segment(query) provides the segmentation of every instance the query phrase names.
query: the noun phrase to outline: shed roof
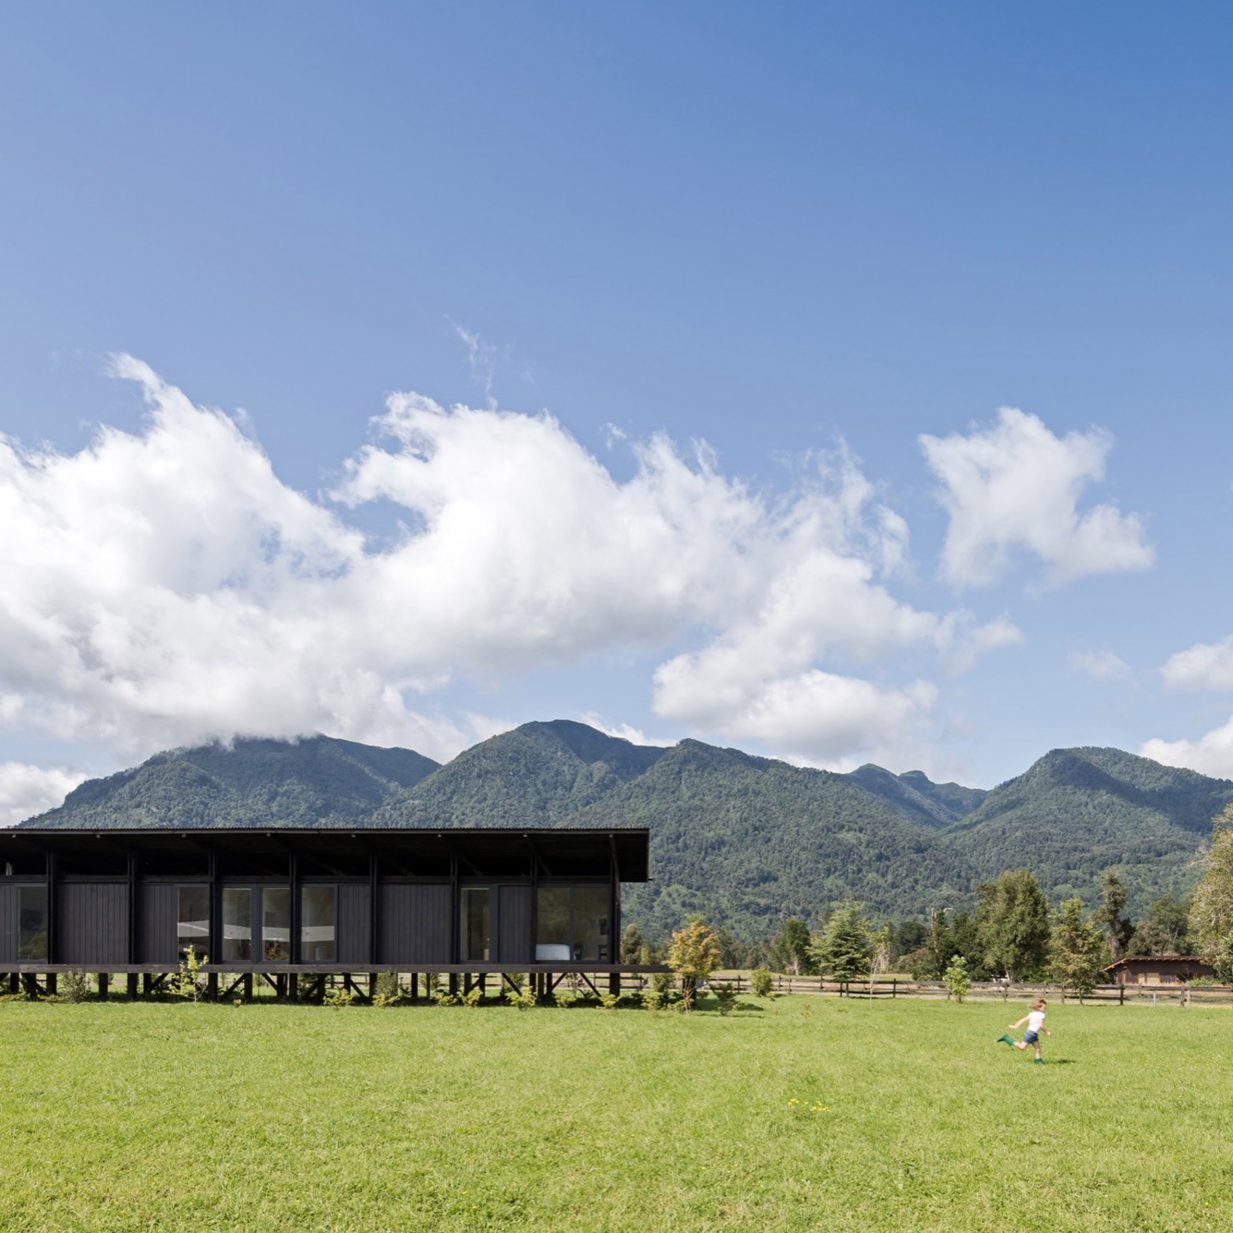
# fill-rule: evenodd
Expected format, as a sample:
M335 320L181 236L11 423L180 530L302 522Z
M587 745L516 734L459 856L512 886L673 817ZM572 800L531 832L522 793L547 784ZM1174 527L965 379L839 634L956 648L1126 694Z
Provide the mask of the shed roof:
M607 876L614 858L622 882L649 881L649 831L645 828L584 829L544 828L411 829L352 826L311 828L200 828L184 827L81 829L20 827L0 832L0 861L14 861L38 851L81 862L95 852L101 857L131 852L140 860L162 861L189 853L215 853L226 861L282 867L292 852L330 868L353 870L374 851L390 871L432 872L456 857L463 875L496 876L526 867L534 860L546 876Z

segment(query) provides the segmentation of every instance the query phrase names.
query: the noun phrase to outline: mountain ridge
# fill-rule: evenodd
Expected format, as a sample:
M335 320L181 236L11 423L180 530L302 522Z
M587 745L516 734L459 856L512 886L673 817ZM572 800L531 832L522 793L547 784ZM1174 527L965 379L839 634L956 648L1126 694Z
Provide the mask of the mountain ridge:
M917 770L898 775L869 763L848 774L812 769L687 738L673 746L636 745L572 720L532 722L480 742L443 765L409 750L383 749L319 735L292 742L253 738L160 753L131 769L80 785L57 807L22 824L52 827L372 825L390 827L645 825L651 830L653 883L628 888L629 916L657 933L676 926L688 912L701 911L744 937L767 932L785 915L812 916L841 898L855 896L873 913L908 916L970 903L976 884L1007 868L1030 867L1051 899L1077 894L1091 901L1099 871L1114 865L1130 885L1132 907L1140 908L1158 894L1185 894L1194 879L1193 859L1216 813L1233 798L1233 784L1101 746L1050 750L1023 773L988 791L934 782Z

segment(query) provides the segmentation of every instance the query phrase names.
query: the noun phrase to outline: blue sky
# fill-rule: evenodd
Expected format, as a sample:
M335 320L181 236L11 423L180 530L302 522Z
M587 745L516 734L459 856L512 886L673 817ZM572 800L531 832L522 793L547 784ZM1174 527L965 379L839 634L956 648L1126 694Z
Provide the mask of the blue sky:
M0 812L15 818L51 801L78 777L125 766L157 749L231 732L331 732L440 756L512 723L564 715L666 743L686 735L835 768L870 760L989 786L1056 746L1108 743L1233 778L1233 624L1223 572L1230 512L1230 240L1233 17L1223 5L881 6L679 4L107 7L10 9L0 50L0 373L0 508L7 593L0 612Z

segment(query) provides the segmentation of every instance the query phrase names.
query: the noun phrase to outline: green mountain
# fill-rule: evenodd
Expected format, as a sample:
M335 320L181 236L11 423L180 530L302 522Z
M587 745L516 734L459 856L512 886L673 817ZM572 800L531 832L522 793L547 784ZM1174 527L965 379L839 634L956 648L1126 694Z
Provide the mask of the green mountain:
M645 772L668 750L637 745L604 734L582 723L560 721L530 723L488 739L462 753L409 790L394 796L374 813L373 823L395 827L454 827L574 825L574 814Z
M1170 767L1116 749L1087 747L1050 751L1022 775L995 788L972 813L942 834L971 864L981 878L993 878L1002 868L1032 868L1046 894L1055 899L1076 895L1091 901L1100 870L1115 865L1132 892L1132 908L1140 911L1158 894L1185 894L1196 880L1192 860L1201 842L1210 834L1212 818L1233 800L1233 783Z
M556 826L646 826L652 833L652 884L628 888L627 914L653 933L663 933L697 910L745 938L770 932L785 915L812 916L850 894L876 916L917 916L936 906L967 906L977 883L1007 868L1030 867L1052 899L1077 893L1091 902L1100 870L1116 865L1129 886L1135 912L1162 893L1184 894L1194 882L1193 854L1210 830L1211 818L1233 798L1233 783L1171 768L1114 749L1058 749L992 792L933 782L918 770L898 776L871 764L845 775L814 770L687 740L672 748L641 747L571 721L532 723L484 741L442 766L408 750L376 748L320 736L300 741L246 740L160 754L133 770L81 785L58 808L29 821L34 825L67 827L380 825L390 827Z
M390 796L421 781L438 767L437 763L410 750L379 748L323 736L298 740L238 739L231 745L215 744L157 754L136 768L84 783L69 793L63 805L28 821L31 826L93 829L174 826L198 827L343 826L364 821Z
M987 794L984 790L968 788L954 783L936 784L919 771L910 771L898 776L874 764L866 764L845 776L866 791L882 799L902 816L921 825L936 829L946 828L966 817L979 806Z

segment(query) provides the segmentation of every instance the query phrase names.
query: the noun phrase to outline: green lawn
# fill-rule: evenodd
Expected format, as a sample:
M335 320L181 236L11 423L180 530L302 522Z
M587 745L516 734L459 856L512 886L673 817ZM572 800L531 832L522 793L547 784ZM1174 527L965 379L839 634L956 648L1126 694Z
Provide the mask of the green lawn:
M346 1008L164 1004L0 1004L0 1226L5 1230L479 1230L998 1230L1214 1230L1233 1226L1233 1012L1219 1010L1052 1006L1044 1067L993 1042L1020 1006L795 997L723 1018L714 1013L488 1008Z

